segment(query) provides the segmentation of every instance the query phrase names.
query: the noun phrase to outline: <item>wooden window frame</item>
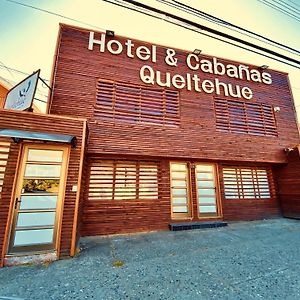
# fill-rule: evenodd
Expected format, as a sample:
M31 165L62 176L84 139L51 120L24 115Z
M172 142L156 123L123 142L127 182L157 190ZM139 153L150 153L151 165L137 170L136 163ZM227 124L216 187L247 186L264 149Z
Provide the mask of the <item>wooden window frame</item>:
M193 218L193 213L192 192L192 183L191 172L190 163L186 161L170 161L169 164L170 175L169 177L170 183L170 187L171 217L174 220L192 220ZM185 164L186 167L187 183L186 187L187 191L187 204L188 212L186 213L179 213L173 212L173 203L172 182L172 176L171 171L172 173L171 166L173 164Z
M197 162L194 164L194 168L196 191L197 210L198 218L201 219L210 219L221 218L223 214L222 210L221 199L220 195L221 195L219 180L219 175L218 164L214 163L205 163ZM198 184L197 173L196 169L197 165L206 165L213 166L213 178L215 186L216 207L217 211L216 213L200 213L199 199Z
M7 251L9 254L22 253L30 253L31 255L36 254L50 252L55 251L59 257L61 237L62 222L63 218L63 213L65 194L66 189L68 168L70 156L71 146L61 146L50 144L35 144L25 143L22 145L21 154L22 152L21 158L19 162L19 169L16 174L16 186L14 192L12 214L8 240ZM45 150L54 150L63 151L63 155L62 159L60 177L60 182L58 194L57 204L55 212L55 220L53 234L54 239L52 244L48 247L36 245L28 246L19 246L17 251L12 251L13 245L13 241L12 234L15 234L15 230L17 214L20 205L18 205L18 208L15 208L15 199L20 196L21 191L25 174L25 170L27 161L28 154L30 149Z

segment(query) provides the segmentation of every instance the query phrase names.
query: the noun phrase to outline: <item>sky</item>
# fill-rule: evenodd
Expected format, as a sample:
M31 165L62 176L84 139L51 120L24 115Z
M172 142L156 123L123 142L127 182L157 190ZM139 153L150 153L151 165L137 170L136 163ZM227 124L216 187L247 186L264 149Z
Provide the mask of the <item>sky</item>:
M41 77L46 80L50 79L57 36L60 23L72 24L81 27L103 31L107 29L113 30L116 36L120 35L170 47L192 51L196 48L209 55L238 61L246 64L267 65L272 69L289 73L290 82L299 119L300 121L300 70L259 55L234 47L203 35L169 23L164 19L157 19L99 0L0 0L0 76L16 83L23 79L37 69L41 69ZM234 24L252 31L300 51L300 0L210 0L203 1L189 0L179 0L181 2ZM206 26L234 35L278 52L295 59L300 60L300 56L253 39L203 19L170 7L155 0L141 0L146 4L172 13ZM267 5L266 2L275 4L288 5L289 13L293 13L298 19L289 16ZM36 97L42 100L47 99L48 91L46 86L40 83ZM68 19L27 7L22 6L21 3L67 17ZM43 110L45 106L41 101L35 101ZM11 70L12 68L21 72Z

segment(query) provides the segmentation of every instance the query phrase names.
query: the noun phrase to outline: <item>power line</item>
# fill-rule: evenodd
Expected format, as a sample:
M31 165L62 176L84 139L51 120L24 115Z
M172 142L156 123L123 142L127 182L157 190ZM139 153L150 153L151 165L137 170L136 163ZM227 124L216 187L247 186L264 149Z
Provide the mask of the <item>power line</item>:
M47 101L37 98L34 98L34 100L36 100L40 102L47 103Z
M172 14L167 12L162 11L158 9L138 2L133 0L123 0L121 1L126 2L134 5L140 7L145 8L149 10L166 16L193 26L200 29L207 31L215 35L220 36L225 38L248 46L259 50L273 55L284 59L289 61L300 65L300 61L297 60L279 53L252 43L233 36L225 33L197 23Z
M216 20L222 24L225 24L237 29L244 31L250 34L258 37L268 41L279 46L283 47L298 53L300 54L300 51L283 44L270 39L262 35L258 34L254 32L244 28L231 23L227 21L216 17L204 12L194 8L175 0L172 1L175 2L181 5L199 13L210 17Z
M0 68L5 69L16 72L20 74L27 75L27 76L30 75L31 75L31 74L21 71L11 67L9 67L5 65L0 65ZM47 82L51 81L43 78L42 78L44 81L49 81Z
M12 68L6 67L6 69L9 69L17 72L23 75L30 76L28 75L32 75L31 74L20 71ZM43 93L39 87L37 87L37 91L41 96L48 97L47 95L43 94ZM42 79L45 81L49 81L50 80ZM1 65L0 68L3 68Z
M129 0L122 0L124 1L137 6L146 8L151 10L155 12L184 22L201 30L206 30L210 32L235 41L268 53L282 58L297 64L300 64L299 61L276 52L259 46L227 34L196 23L182 18L171 14L170 13L161 11L157 9L135 1ZM104 29L94 25L80 21L76 19L70 18L66 16L33 6L29 5L13 0L4 0L9 2L30 8L50 14L64 18L89 26L103 30ZM251 51L254 53L262 55L269 58L273 59L299 69L299 67L274 58L258 52L229 42L206 34L208 36L246 50ZM107 0L103 0L110 3L119 5L141 13L139 10L127 7L123 5L117 0L114 2ZM141 12L144 14L154 17L155 16L145 12ZM174 24L179 25L177 24L173 22ZM119 4L115 3L118 2Z
M156 16L152 14L151 16L159 19L163 19L168 22L181 26L178 22L185 24L185 27L190 26L187 28L194 27L202 32L196 31L202 34L221 41L252 52L281 62L296 68L300 70L300 66L293 65L295 64L300 65L300 61L260 46L230 35L211 28L178 16L138 2L133 0L104 0L104 1L130 9L145 14L142 11L128 6L128 3L141 9L148 11L149 16L149 11L156 14ZM276 58L270 56L239 45L233 43L223 39L217 38L216 36L212 36L211 34L215 35L231 40L255 49L272 55L280 58L281 59ZM206 31L210 33L210 34L204 33L202 31ZM124 5L123 2L127 2L127 6ZM175 22L171 22L170 19L177 21ZM294 64L288 63L286 61L288 61ZM282 59L287 60L284 61Z
M29 8L46 13L52 15L59 17L76 22L80 24L81 24L95 28L102 30L106 30L105 29L88 23L72 18L68 17L64 15L60 14L44 9L40 8L30 5L26 4L13 0L4 0L6 1L15 4L23 6Z
M0 65L0 68L5 68L5 69L13 71L18 73L24 75L28 76L32 74L30 74L16 69L3 65L4 66ZM39 87L37 87L37 92L41 95L39 96L48 97L47 95L43 94L43 93ZM50 80L44 79L40 77L42 79L45 81L46 81L50 82L48 81Z
M10 73L13 78L14 76L10 69L1 61L0 60L1 66L0 67L4 68Z
M299 22L300 22L300 17L298 17L287 11L283 9L278 6L268 2L269 1L263 0L256 0L264 4L265 5L270 7L290 17Z
M300 7L300 4L296 3L292 0L287 0L290 2L299 7Z
M72 18L53 12L30 5L25 4L14 0L5 0L5 1L26 7L40 11L46 13L60 17L80 23L89 26L103 30L105 29L99 27L92 24L86 23L76 19ZM300 64L300 62L298 61L275 52L271 50L269 50L245 41L220 32L218 32L212 29L208 28L205 30L209 29L222 36L237 41L237 42L247 44L247 45L269 53L273 55L277 55L287 60L289 60L297 64ZM146 5L141 4L135 1L129 1L124 0L125 2L134 3L135 3L135 5L143 6L145 7ZM242 28L234 25L230 23L223 20L219 19L219 21L224 22L231 26L235 26L237 28L245 29ZM300 53L299 51L292 48L289 49L293 49L292 50ZM174 2L176 2L182 5L184 4L174 0ZM288 47L286 45L280 44L284 47ZM207 16L215 18L212 16L207 14ZM193 23L199 26L197 23L191 22ZM264 39L266 37L260 36ZM164 13L164 12L160 11L160 13ZM168 13L164 14L172 15ZM200 27L205 27L201 25L200 25ZM277 42L270 40L271 41L277 43ZM174 16L178 18L180 17ZM149 8L151 8L150 5ZM154 9L153 6L152 9Z
M296 8L293 6L283 1L271 0L271 2L278 4L280 6L285 7L283 8L287 9L294 11L292 12L295 13L298 18L299 16L300 10L297 8ZM298 13L298 17L297 15Z
M3 65L1 65L0 68L2 68L12 71L14 71L21 74L25 75L29 75L29 74L24 72L10 67Z
M176 8L204 19L234 31L267 44L289 52L298 55L300 54L300 51L283 44L270 39L266 37L244 28L233 24L229 22L204 12L195 8L182 3L179 1L173 0L172 2L164 0L157 0L157 1Z
M282 1L283 2L279 2L275 0L263 0L262 1L267 3L265 4L268 4L272 6L272 8L280 12L284 13L294 19L298 21L300 20L299 12L295 11L290 5L286 4Z

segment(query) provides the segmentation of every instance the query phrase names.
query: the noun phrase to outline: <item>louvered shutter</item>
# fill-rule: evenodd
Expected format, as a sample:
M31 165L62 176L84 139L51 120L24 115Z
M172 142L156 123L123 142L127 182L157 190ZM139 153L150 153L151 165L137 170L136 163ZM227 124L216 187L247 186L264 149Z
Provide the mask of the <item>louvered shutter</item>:
M90 174L88 198L90 200L102 200L106 201L115 200L132 201L155 200L158 198L158 164L151 162L129 161L107 160L96 160L91 162L90 169Z
M230 132L235 133L243 133L255 135L277 136L276 124L273 111L272 106L255 103L247 103L239 101L228 100L220 99L215 99L215 108L216 126L217 130Z
M223 171L223 179L224 185L225 199L267 199L272 197L272 192L274 188L271 170L269 168L263 169L265 168L231 167L224 167L222 173Z
M112 81L98 80L97 85L97 89L96 102L94 112L94 116L96 119L100 119L108 121L119 121L135 123L172 126L179 125L179 95L178 91L167 90L160 88L129 84L116 81Z
M1 200L1 195L2 189L5 173L8 157L10 145L10 143L4 142L0 142L0 198Z

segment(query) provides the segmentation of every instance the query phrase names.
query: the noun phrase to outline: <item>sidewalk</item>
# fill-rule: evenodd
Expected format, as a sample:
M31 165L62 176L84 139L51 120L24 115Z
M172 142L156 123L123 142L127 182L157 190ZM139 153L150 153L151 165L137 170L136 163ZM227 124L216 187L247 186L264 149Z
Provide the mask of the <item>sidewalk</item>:
M0 297L12 297L31 300L66 299L188 299L300 299L300 221L285 219L234 223L224 228L173 232L166 231L153 233L119 236L83 238L81 242L82 251L78 256L72 259L58 261L49 265L12 267L0 269Z

